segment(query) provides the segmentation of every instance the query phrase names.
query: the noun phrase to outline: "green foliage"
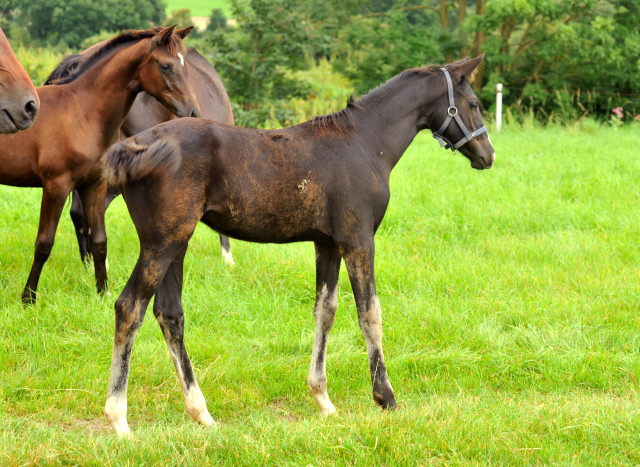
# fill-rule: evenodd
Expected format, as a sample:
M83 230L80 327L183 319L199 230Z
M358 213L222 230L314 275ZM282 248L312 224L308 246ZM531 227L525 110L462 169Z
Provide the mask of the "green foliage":
M7 2L11 15L18 25L28 32L30 41L35 44L62 44L73 47L78 47L84 39L102 31L110 31L117 32L124 29L141 28L147 28L162 21L165 7L163 0L11 0Z
M622 106L634 115L640 114L640 37L637 33L640 23L640 4L633 0L586 0L522 2L515 0L488 1L486 14L475 18L472 23L474 27L496 32L489 36L483 48L487 54L487 69L491 76L492 84L498 81L504 82L511 92L505 98L506 105L514 104L525 109L531 108L540 117L556 113L567 119L593 114L608 117L613 107ZM494 92L494 87L486 86L483 95L487 101Z
M251 126L258 126L271 117L280 122L290 122L291 115L283 105L288 99L301 96L308 92L308 86L302 81L295 78L291 73L308 67L307 55L311 38L307 29L308 19L297 0L253 0L242 2L233 0L233 16L239 25L235 28L223 31L218 30L209 34L207 42L212 46L205 52L223 78L228 92L236 105L234 112L238 123Z
M35 48L18 46L14 48L16 56L33 82L35 86L41 86L65 55L72 53L68 49L59 51L49 48Z
M427 20L421 24L415 22L409 12L397 8L388 11L384 18L359 16L353 18L348 28L343 29L340 34L340 43L348 45L347 53L338 53L333 67L356 83L358 93L363 94L405 69L443 60L442 52L439 46L441 31Z
M227 18L223 10L219 8L216 8L211 11L211 15L209 17L209 22L207 26L207 30L215 32L215 31L225 29L227 25Z
M505 84L504 102L526 115L531 110L538 118L548 121L559 119L568 121L590 115L608 119L614 107L623 107L627 121L640 114L640 40L640 3L634 0L539 0L535 1L505 0L491 0L472 2L409 2L398 0L374 5L356 2L347 2L348 21L342 17L337 24L331 21L334 10L316 16L323 25L318 32L330 31L331 44L328 48L335 58L334 67L353 80L358 93L364 92L406 68L433 63L444 63L475 53L486 52L486 63L475 85L486 108L492 109L495 101L495 84L501 82Z

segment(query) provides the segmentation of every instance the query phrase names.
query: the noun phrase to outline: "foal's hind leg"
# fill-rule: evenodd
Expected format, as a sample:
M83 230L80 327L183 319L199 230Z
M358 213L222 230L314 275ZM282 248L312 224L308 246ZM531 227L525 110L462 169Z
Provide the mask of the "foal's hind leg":
M156 293L153 310L162 331L173 361L180 383L184 397L186 410L191 417L202 425L209 426L215 424L207 409L204 397L197 383L184 343L184 314L181 301L183 278L183 262L187 247L186 243L183 249L179 252L169 267Z
M142 323L149 302L159 285L177 251L173 250L153 248L143 245L136 266L123 291L115 302L115 333L108 394L105 406L105 416L118 435L124 435L130 433L126 419L127 407L127 389L130 365L131 351L135 337Z
M218 236L220 237L221 251L223 258L228 265L232 266L235 264L234 261L233 256L230 249L230 243L229 238L221 234Z
M99 181L90 185L78 189L86 221L88 225L89 240L94 264L96 282L98 294L104 292L107 286L106 257L107 255L107 240L105 226L105 210L106 182Z
M370 243L360 248L349 248L344 251L343 256L349 275L356 303L359 324L364 336L368 354L371 378L373 386L373 397L376 403L386 409L395 409L396 404L392 387L388 377L382 349L382 328L381 309L376 290L374 272L374 251L373 238Z
M71 189L69 181L65 179L48 180L44 183L42 197L38 233L36 238L35 247L34 258L28 279L22 294L22 302L26 304L34 304L36 300L36 292L41 272L45 263L49 257L54 243L58 222L68 195Z
M77 189L72 192L72 201L70 210L70 214L74 227L78 243L82 263L86 263L89 252L89 236L88 227Z
M314 343L310 367L307 379L308 386L319 408L321 416L333 414L336 410L328 395L327 389L326 366L326 355L328 336L333 326L337 305L337 285L341 258L337 249L316 243L316 296L314 309L315 331Z

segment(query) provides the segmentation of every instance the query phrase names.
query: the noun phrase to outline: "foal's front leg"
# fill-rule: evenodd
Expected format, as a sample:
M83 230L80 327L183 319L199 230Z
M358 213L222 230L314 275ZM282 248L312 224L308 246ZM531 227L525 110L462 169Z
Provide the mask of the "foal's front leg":
M388 377L382 347L382 328L381 309L376 290L374 272L374 249L373 238L365 247L344 250L343 255L353 290L358 314L358 322L364 336L368 354L371 378L373 386L373 397L376 403L386 409L395 409L396 404L392 387Z
M186 410L191 417L202 425L209 426L215 424L207 409L204 397L197 383L187 351L184 344L184 314L181 299L183 279L183 262L187 247L186 243L183 249L179 252L169 267L156 293L153 310L162 331L177 373L184 397Z
M327 343L329 334L333 326L337 307L337 285L341 258L337 248L323 245L316 243L316 294L315 305L313 313L315 322L315 335L311 363L307 379L308 386L319 408L321 415L326 416L336 412L336 410L327 393L326 360Z
M130 433L126 418L127 410L127 388L129 375L132 346L136 335L143 321L146 310L150 300L158 287L175 254L167 254L154 248L146 248L142 246L139 258L134 270L125 287L115 303L115 329L113 350L108 393L105 408L105 416L118 435L125 435Z

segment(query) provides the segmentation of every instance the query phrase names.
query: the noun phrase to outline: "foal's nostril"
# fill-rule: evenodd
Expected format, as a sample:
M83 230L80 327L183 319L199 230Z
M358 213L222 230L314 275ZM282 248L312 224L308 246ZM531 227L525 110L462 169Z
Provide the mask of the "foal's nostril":
M194 109L191 113L191 115L190 116L194 118L198 118L199 117L198 113L196 109Z
M38 110L38 105L35 100L31 100L26 103L24 110L24 114L28 119L33 120Z

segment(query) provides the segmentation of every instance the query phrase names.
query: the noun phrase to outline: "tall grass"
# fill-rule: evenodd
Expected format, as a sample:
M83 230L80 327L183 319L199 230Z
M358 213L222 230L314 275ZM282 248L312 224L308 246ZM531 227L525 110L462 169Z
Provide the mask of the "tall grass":
M108 378L113 330L113 303L128 278L137 255L137 238L121 198L107 211L111 292L103 298L95 295L93 273L80 264L68 212L63 213L53 253L43 272L37 306L24 308L18 302L30 266L37 223L40 190L0 187L0 463L8 465L37 464L360 464L639 464L640 437L638 382L640 375L640 195L637 127L609 128L588 124L580 127L514 128L491 134L499 156L492 171L474 172L463 157L442 151L427 133L419 136L391 175L392 200L377 236L376 276L383 309L385 353L400 410L385 414L372 403L364 341L358 328L354 302L344 268L341 273L338 316L330 340L327 366L330 393L339 415L320 419L305 385L313 338L314 256L312 244L276 246L231 242L237 265L230 270L220 258L216 235L200 226L190 244L185 273L186 342L217 429L199 428L185 413L177 379L160 332L150 312L134 345L129 393L129 420L136 438L122 441L113 436L102 415Z

